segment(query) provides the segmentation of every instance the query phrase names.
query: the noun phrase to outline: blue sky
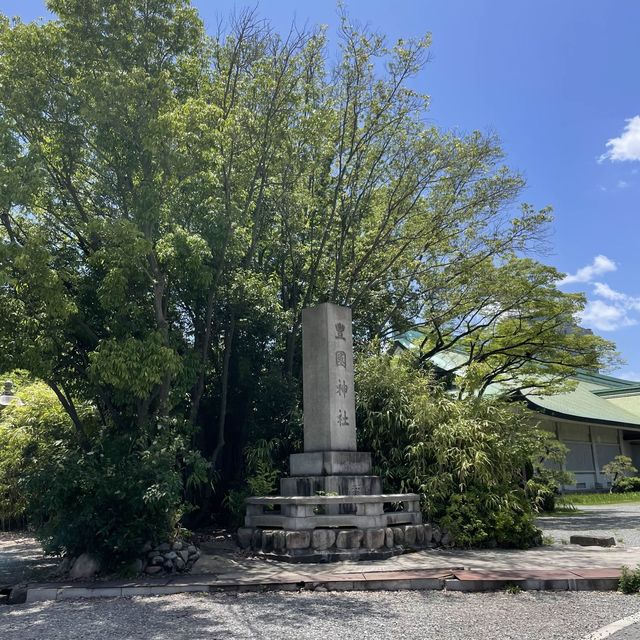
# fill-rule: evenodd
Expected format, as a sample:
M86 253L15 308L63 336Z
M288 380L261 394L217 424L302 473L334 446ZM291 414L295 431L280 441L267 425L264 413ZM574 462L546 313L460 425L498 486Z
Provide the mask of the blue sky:
M640 58L640 2L633 0L431 0L352 0L344 2L351 16L394 39L432 33L431 61L416 86L432 98L429 120L438 126L463 132L479 129L500 135L509 165L524 173L528 183L522 199L537 206L553 205L555 217L550 236L550 252L542 259L570 275L561 285L567 291L585 291L589 300L582 324L616 343L627 364L614 374L640 380L640 210L640 84L637 80L637 62ZM262 0L257 11L279 30L286 30L294 18L300 23L329 24L329 33L335 35L337 16L335 0ZM236 7L255 6L254 2L195 0L208 28ZM1 12L28 20L48 15L40 0L2 0Z

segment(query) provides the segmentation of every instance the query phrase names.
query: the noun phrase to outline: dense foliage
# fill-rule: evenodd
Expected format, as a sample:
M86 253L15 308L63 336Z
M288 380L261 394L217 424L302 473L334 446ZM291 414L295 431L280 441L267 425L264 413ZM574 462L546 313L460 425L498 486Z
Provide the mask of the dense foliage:
M540 539L533 517L536 505L530 501L529 482L543 482L542 476L532 479L533 466L556 448L549 434L538 429L531 413L523 407L500 398L472 397L458 399L430 377L429 372L421 369L412 353L394 357L375 355L362 359L357 371L359 434L363 446L372 446L376 468L388 489L398 488L423 493L423 510L452 532L457 543L463 546L505 546L528 547Z
M249 11L210 38L187 0L48 0L55 20L29 24L0 20L0 369L24 368L50 386L74 426L68 454L81 471L66 495L49 496L62 510L85 491L101 499L93 514L109 512L108 496L117 486L95 487L89 474L133 473L123 500L127 505L145 487L165 486L171 521L179 516L183 499L198 503L203 518L220 505L227 488L243 484L248 460L263 441L276 467L299 442L301 313L304 307L328 300L352 306L357 349L418 325L425 331L420 350L423 360L459 344L469 353L463 390L482 393L489 382L511 380L518 371L527 385L556 387L577 367L596 368L612 359L612 344L574 327L585 298L556 289L561 274L529 257L544 235L551 212L515 203L525 182L505 166L497 139L477 132L460 135L424 125L429 99L410 88L428 59L429 38L392 43L341 18L338 56L329 50L323 29L293 30L283 37ZM462 414L460 438L473 438L469 403L437 410ZM167 438L187 441L193 454L188 461L177 449L153 449ZM401 472L389 471L399 485L409 482ZM441 460L445 467L465 460ZM133 506L122 511L138 518Z

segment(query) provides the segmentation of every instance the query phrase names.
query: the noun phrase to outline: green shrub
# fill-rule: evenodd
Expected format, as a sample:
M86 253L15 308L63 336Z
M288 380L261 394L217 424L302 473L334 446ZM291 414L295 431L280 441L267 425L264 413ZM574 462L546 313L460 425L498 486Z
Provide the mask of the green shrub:
M612 487L612 492L617 493L621 493L636 492L640 491L640 477L634 477L624 477L618 478L615 482Z
M525 492L529 469L536 468L532 461L542 459L541 447L548 444L548 434L536 429L532 414L521 405L501 399L470 397L455 399L426 373L417 368L409 353L399 357L373 355L360 358L356 372L361 447L372 450L376 472L383 474L386 490L414 491L423 494L422 506L426 516L449 530L458 546L499 546L523 548L540 543L541 536L534 523L533 510Z
M633 570L626 566L623 566L619 583L619 589L622 593L629 594L634 594L640 592L640 565Z
M91 450L87 451L67 441L57 441L51 448L47 458L33 468L27 480L29 496L29 515L46 552L76 556L86 551L101 559L105 568L114 568L136 557L147 540L155 543L171 539L186 507L182 502L183 480L182 470L177 462L184 452L184 439L176 428L164 427L158 429L153 440L134 441L129 436L105 431Z
M555 510L556 506L556 499L558 495L558 490L554 483L540 477L535 477L527 481L525 488L527 496L535 512L551 512Z
M4 528L13 525L25 526L29 500L25 481L51 453L56 443L71 437L73 431L71 422L52 390L43 383L30 380L20 372L11 372L3 377L10 377L16 384L16 390L24 404L20 405L12 403L4 409L0 415L0 525Z

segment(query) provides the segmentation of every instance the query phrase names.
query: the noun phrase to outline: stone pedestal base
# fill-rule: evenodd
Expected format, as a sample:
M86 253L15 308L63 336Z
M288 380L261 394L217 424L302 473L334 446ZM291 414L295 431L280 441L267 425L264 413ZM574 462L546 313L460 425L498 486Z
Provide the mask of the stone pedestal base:
M319 451L294 454L290 455L290 476L296 476L367 475L372 472L371 452L343 451Z
M437 547L436 537L440 541L439 532L435 532L429 524L419 524L365 529L346 528L332 529L324 528L309 530L266 529L245 527L238 530L238 539L241 547L263 556L291 562L330 562L344 560L370 560L383 559L409 551Z

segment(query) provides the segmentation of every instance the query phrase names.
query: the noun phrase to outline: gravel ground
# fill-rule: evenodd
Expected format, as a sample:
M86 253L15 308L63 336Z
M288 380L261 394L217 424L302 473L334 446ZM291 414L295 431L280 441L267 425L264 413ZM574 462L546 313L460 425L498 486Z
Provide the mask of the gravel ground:
M580 534L602 536L614 536L618 545L629 547L640 547L640 504L636 503L624 504L588 506L578 506L579 511L584 512L577 515L538 518L538 526L542 528L545 535L551 536L556 543L568 543L570 536Z
M20 532L0 532L0 586L7 584L14 584L30 580L44 580L54 573L57 561L43 556L41 547L30 535Z
M245 594L182 594L172 596L34 603L0 608L0 639L5 640L229 640L326 640L336 638L343 640L404 640L431 638L446 640L578 640L593 631L640 610L640 598L613 593L581 592L540 592L471 594L424 591L395 592L320 592Z

